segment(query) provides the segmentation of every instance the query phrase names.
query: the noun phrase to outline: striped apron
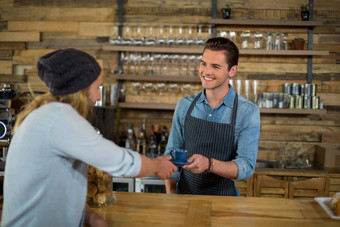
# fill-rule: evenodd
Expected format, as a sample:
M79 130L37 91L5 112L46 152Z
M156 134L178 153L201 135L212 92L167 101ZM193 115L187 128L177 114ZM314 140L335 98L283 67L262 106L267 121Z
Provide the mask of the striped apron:
M235 126L237 110L238 96L237 94L235 95L233 108L231 118L231 124L217 123L211 122L193 117L190 115L197 101L202 94L197 96L190 106L186 115L184 126L185 149L188 151L188 158L194 154L198 154L218 160L223 161L231 161L236 155L236 150L233 146L234 142ZM234 181L228 179L207 171L197 174L181 168L181 175L178 184L177 192L181 194L213 195L237 196L237 191L234 184Z

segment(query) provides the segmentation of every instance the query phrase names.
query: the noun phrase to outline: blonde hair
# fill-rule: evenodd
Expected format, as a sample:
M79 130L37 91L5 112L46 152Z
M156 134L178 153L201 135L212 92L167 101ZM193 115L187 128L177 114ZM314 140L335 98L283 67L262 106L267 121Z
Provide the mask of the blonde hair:
M75 93L64 95L54 95L49 92L34 97L33 101L23 107L23 109L20 113L16 115L16 120L13 131L15 132L24 120L31 112L40 107L46 104L53 102L60 102L69 104L82 116L86 119L87 119L92 110L90 107L90 101L89 101L87 93L88 93L88 88L85 88Z

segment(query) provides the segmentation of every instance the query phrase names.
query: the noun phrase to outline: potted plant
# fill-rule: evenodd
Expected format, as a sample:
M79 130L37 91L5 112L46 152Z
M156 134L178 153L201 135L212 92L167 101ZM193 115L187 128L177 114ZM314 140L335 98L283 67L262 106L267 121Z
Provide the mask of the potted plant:
M305 41L303 38L295 38L293 41L294 50L302 50L304 49Z
M308 21L309 19L309 9L307 3L306 5L302 4L300 5L301 11L301 19L304 21Z
M222 14L224 19L229 19L230 18L231 10L230 6L231 5L227 4L226 3L225 8L222 9Z

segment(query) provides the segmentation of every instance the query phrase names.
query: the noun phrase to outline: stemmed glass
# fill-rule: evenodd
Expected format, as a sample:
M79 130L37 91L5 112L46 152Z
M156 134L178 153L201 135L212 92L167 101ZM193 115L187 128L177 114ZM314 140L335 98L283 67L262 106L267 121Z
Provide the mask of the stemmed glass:
M136 34L133 38L132 43L133 41L133 45L142 45L144 40L143 41L143 37L141 35L141 27L142 26L138 25L136 27Z
M157 40L157 44L161 45L165 44L166 40L163 33L163 25L162 23L159 27L159 32Z
M183 35L183 30L182 25L179 25L178 30L178 36L176 40L176 44L178 45L182 45L186 43L185 37Z
M166 43L167 41L167 45L173 45L175 41L175 39L173 33L173 26L171 25L169 25L169 33Z
M149 45L154 45L156 41L154 36L153 33L153 27L151 24L149 27L149 34L145 41L145 45L151 46Z
M194 41L192 33L192 25L190 25L192 24L188 25L188 34L186 39L186 43L187 45L191 45L194 44Z
M202 26L200 23L198 26L198 33L196 39L196 45L204 45L205 41L204 43L204 39L202 33Z

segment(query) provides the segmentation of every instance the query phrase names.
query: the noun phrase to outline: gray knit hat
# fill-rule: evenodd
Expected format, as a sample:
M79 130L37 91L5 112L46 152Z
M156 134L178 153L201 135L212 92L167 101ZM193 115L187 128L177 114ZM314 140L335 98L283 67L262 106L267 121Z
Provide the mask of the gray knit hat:
M93 57L86 53L82 51L74 49L64 49L55 51L43 56L38 59L37 68L37 72L40 79L45 82L48 87L50 92L55 95L64 95L74 93L90 86L99 76L101 72L101 68L97 62Z

